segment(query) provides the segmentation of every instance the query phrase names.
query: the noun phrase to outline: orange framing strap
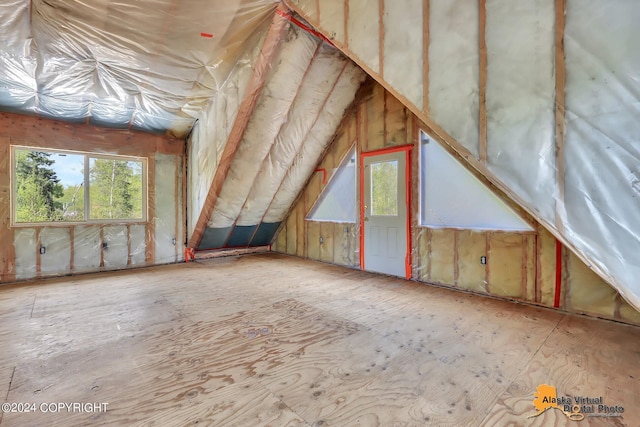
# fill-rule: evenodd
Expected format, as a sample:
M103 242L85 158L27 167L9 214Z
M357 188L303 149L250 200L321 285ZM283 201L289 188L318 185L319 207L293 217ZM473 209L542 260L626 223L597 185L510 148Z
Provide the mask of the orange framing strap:
M411 181L412 172L411 155L413 144L390 147L368 152L361 152L359 158L359 169L360 210L359 214L360 228L359 232L360 236L360 253L359 251L360 269L365 270L364 253L364 163L364 158L369 157L400 152L405 152L405 184L406 188L405 192L406 214L406 244L405 267L405 278L409 280L412 276L412 266L411 247L412 243L411 226L411 194L412 190Z

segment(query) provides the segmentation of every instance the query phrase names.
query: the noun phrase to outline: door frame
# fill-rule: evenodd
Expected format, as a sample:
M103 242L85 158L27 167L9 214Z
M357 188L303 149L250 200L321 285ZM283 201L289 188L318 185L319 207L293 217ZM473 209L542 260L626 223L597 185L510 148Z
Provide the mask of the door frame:
M412 205L412 187L411 182L412 172L411 153L413 149L413 145L404 145L400 146L394 146L372 151L359 153L359 189L360 195L359 199L360 243L359 261L361 270L365 270L364 252L365 230L364 222L365 212L364 206L365 204L365 189L364 158L405 151L405 183L406 189L405 193L406 213L406 242L405 265L405 279L411 279L412 275L412 259L411 255L412 239L411 225Z

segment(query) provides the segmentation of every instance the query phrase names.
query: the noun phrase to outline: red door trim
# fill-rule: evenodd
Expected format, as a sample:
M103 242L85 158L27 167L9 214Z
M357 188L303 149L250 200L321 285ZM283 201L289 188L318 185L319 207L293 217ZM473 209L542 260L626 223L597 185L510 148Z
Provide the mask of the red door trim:
M360 250L359 257L361 270L365 270L364 253L364 193L364 158L405 151L405 181L406 189L405 193L406 211L406 240L405 269L405 279L411 279L412 271L411 246L412 245L411 230L411 192L412 188L411 183L412 170L411 157L411 152L414 145L404 145L400 146L389 147L369 152L361 152L359 160L360 172L359 176L360 190L360 213L359 217L360 225Z

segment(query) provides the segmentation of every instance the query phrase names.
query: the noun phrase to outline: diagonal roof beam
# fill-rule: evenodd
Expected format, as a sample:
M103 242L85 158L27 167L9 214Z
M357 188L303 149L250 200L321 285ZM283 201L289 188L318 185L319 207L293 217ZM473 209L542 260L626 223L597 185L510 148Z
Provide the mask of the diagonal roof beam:
M188 244L189 248L197 248L201 241L226 177L239 146L266 79L268 71L288 28L288 20L284 17L288 12L288 8L281 2L275 13L251 76L248 82L244 97L220 159L218 166L193 232Z

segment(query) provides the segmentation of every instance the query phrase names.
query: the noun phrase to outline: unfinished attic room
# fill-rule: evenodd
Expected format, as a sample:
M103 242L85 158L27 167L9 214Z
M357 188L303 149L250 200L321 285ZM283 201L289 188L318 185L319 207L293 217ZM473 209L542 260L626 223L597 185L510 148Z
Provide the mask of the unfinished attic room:
M1 0L0 9L0 426L534 426L640 426L640 107L640 2L633 0L135 0Z

